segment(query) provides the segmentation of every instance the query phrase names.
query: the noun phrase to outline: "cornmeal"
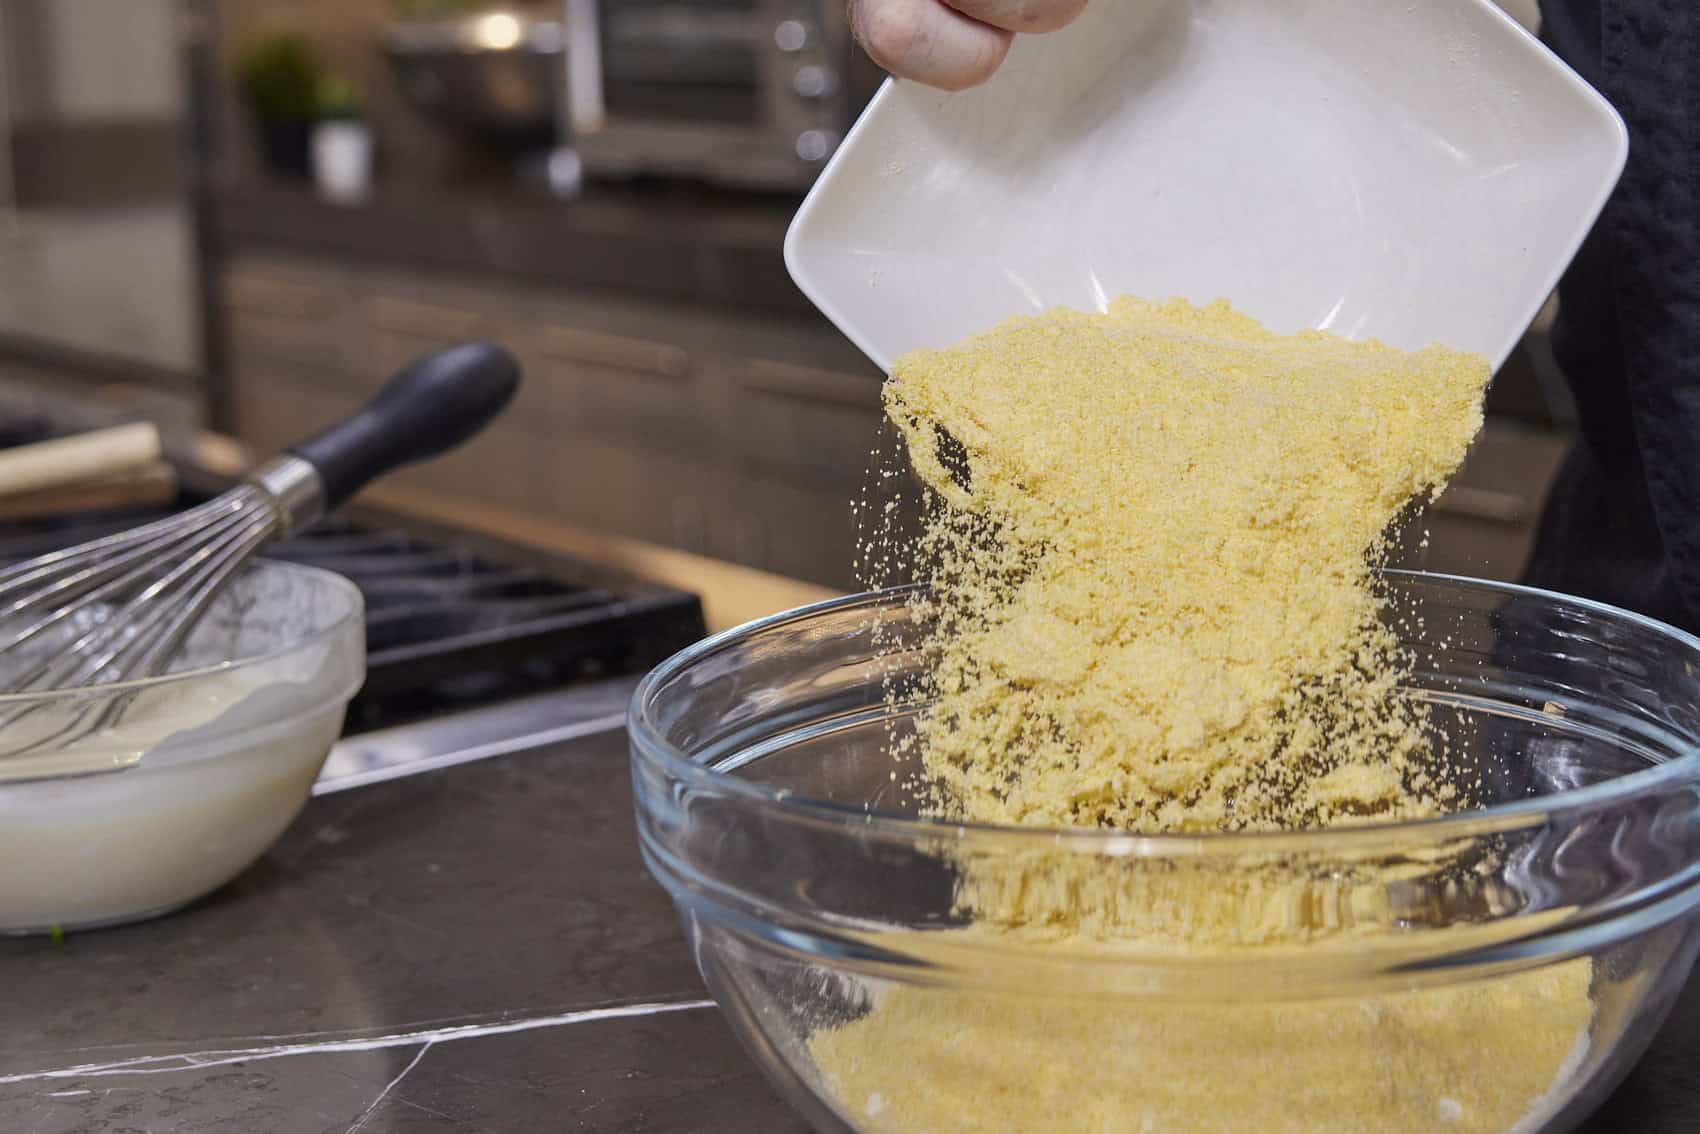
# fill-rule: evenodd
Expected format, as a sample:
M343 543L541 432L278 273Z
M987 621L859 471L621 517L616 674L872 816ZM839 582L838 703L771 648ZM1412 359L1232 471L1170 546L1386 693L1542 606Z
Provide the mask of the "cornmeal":
M1428 817L1473 803L1421 705L1397 692L1410 667L1374 578L1390 528L1406 508L1441 489L1481 427L1487 361L1437 346L1410 353L1318 332L1279 336L1228 307L1120 299L1103 315L1063 310L1013 320L950 349L900 359L885 405L935 503L917 550L931 588L916 610L928 628L927 710L899 745L922 771L912 786L932 815L959 821L1165 833L1287 830ZM815 1034L810 1048L840 1105L865 1129L901 1134L989 1131L1333 1132L1434 1130L1502 1134L1537 1116L1543 1098L1587 1048L1592 968L1586 959L1476 984L1324 998L1164 999L883 986L859 1020ZM970 927L931 935L937 942L1060 951L1112 948L1179 959L1306 951L1351 962L1398 945L1430 887L1479 884L1436 849L1401 862L1330 863L1313 874L1289 856L1224 863L1084 856L1042 846L1025 855L940 851L956 863L958 910Z
M1561 1070L1581 1057L1589 1018L1589 964L1584 960L1473 986L1322 1002L1165 1005L1140 1001L1039 999L904 987L889 990L861 1022L817 1035L812 1052L859 1129L880 1134L1027 1134L1038 1131L1098 1134L1505 1134L1539 1113Z
M915 353L899 362L887 391L888 412L904 433L916 471L946 502L925 537L937 598L936 707L923 722L920 744L941 814L970 821L1171 831L1309 826L1348 817L1413 818L1451 803L1420 761L1428 752L1416 708L1391 694L1401 672L1371 579L1371 557L1408 501L1443 486L1479 429L1488 368L1483 359L1436 347L1412 354L1314 332L1279 337L1221 303L1205 308L1122 299L1105 316L1064 310L1015 320L951 350Z

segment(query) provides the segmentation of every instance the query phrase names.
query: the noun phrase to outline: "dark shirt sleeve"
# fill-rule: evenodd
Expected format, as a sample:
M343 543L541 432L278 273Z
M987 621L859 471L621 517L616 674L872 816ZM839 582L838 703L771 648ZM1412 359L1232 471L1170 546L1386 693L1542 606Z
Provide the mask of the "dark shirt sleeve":
M1527 578L1531 584L1620 604L1692 629L1700 628L1700 4L1692 0L1543 0L1543 39L1614 104L1630 128L1630 158L1622 181L1561 286L1554 350L1575 395L1581 424L1579 440L1562 468L1541 524Z

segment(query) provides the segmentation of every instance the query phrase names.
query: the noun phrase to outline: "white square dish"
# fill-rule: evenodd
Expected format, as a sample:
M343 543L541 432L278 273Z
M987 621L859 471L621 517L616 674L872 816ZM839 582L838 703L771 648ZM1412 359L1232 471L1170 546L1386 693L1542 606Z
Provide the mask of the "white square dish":
M1096 310L1120 293L1206 302L1222 296L1279 332L1318 327L1411 350L1435 342L1488 355L1498 366L1510 355L1601 211L1627 160L1627 129L1610 105L1491 0L1094 0L1076 24L1051 36L1019 37L1005 65L987 86L956 95L892 81L879 92L799 210L786 241L787 266L802 291L882 369L910 349L944 346L1012 315L1061 305Z

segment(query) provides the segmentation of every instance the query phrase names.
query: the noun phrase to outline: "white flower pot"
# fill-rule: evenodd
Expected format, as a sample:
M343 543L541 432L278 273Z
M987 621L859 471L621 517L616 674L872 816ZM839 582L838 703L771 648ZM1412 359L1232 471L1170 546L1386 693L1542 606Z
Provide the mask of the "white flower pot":
M312 138L312 151L315 179L322 195L336 202L356 202L366 198L371 188L372 146L371 131L365 123L354 121L330 121L315 125Z

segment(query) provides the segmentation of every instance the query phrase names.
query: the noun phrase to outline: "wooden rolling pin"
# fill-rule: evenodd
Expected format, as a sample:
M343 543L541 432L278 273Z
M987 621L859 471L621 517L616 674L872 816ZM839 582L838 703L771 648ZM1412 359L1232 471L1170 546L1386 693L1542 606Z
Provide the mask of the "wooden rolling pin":
M163 460L129 471L51 488L0 496L0 524L95 511L111 511L172 504L178 496L178 481L175 469Z
M106 479L159 462L162 453L160 435L154 424L143 422L97 430L93 432L0 450L0 498L42 491L88 481Z

